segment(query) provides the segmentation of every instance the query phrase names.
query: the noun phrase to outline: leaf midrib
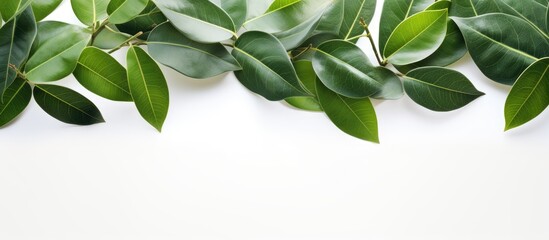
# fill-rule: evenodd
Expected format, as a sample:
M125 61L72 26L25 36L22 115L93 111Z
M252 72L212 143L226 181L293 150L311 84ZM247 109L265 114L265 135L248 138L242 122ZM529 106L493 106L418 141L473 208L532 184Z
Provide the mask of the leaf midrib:
M368 130L369 135L373 135L371 130L367 126L358 115L351 107L339 94L335 93L338 97L345 105L353 114L361 124L366 130L367 132Z
M529 94L527 98L523 101L518 109L513 116L509 122L507 127L512 126L512 124L515 120L518 115L522 110L522 109L526 103L532 96L535 91L536 90L546 74L547 74L549 70L549 66L547 66L543 73L538 80L536 84L532 90Z
M116 84L108 79L108 78L99 73L86 65L79 61L76 63L93 73L105 80L107 82L126 93L130 95L131 95L130 92L129 92Z
M155 118L155 123L158 123L158 120L155 109L152 102L151 96L149 90L149 88L145 79L145 77L141 64L140 60L134 47L130 48L130 49L134 55L136 60L136 63L139 69L140 73L141 79L143 83L147 97L147 99L151 108L153 114L154 120Z
M433 83L426 82L419 79L408 76L404 76L404 78L414 81L433 87L451 92L467 95L473 96L477 96L477 93L470 93L457 90L433 84Z
M327 56L344 65L350 66L353 69L363 74L372 81L378 84L377 88L382 86L382 83L381 83L355 67L353 65L349 64L346 62L326 52L321 50L322 49L315 49L319 52L322 53Z
M68 51L73 49L73 48L79 44L84 41L86 41L89 39L86 39L79 41L74 44L68 48L57 54L53 56L47 60L38 65L34 67L25 73L29 74L37 69L53 60L55 58L63 54Z
M175 46L189 49L194 50L218 59L222 60L222 61L230 63L230 62L227 61L213 54L203 50L186 45L168 42L151 41L147 41L147 44L157 44L162 45ZM235 65L233 64L231 62L231 65Z
M362 0L362 2L360 6L352 24L351 25L350 29L349 29L345 38L345 40L349 39L350 35L352 32L357 23L360 16L362 12L362 8L364 7L366 0Z
M164 7L165 9L170 11L174 13L182 16L188 18L192 19L205 24L208 25L213 26L211 27L217 28L230 33L231 35L236 36L237 34L232 30L206 21L189 15L181 13L172 9L165 7ZM234 25L234 23L233 22L233 27L236 28ZM227 17L230 19L230 18L228 15ZM224 13L226 14L225 11Z

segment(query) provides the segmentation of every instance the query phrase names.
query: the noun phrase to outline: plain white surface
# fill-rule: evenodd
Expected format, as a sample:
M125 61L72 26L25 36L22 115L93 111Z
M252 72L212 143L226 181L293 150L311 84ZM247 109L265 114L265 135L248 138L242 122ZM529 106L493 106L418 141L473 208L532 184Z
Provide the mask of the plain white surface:
M0 240L57 240L226 239L318 239L426 240L455 239L480 240L549 239L549 165L548 152L549 114L545 113L528 125L515 131L504 133L503 106L508 89L485 78L467 56L453 67L468 75L476 86L488 94L463 109L449 113L434 113L417 106L407 97L397 101L376 102L382 145L376 145L354 139L335 128L324 115L293 110L279 103L269 102L247 91L231 74L207 80L191 80L164 67L171 91L171 108L163 131L160 135L140 117L131 103L114 103L95 96L79 86L72 76L60 82L86 95L98 105L108 123L87 127L65 125L48 116L34 102L18 121L0 131ZM49 19L77 23L67 0ZM381 6L380 2L371 30L376 35ZM361 46L374 59L367 41L362 41ZM125 51L116 54L122 59Z

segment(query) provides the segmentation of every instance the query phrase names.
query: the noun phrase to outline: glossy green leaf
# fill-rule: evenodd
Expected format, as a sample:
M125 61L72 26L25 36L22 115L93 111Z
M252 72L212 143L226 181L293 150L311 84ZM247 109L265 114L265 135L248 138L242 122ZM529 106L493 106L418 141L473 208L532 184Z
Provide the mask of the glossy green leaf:
M339 39L345 37L339 37L340 30L342 27L344 15L345 0L337 0L332 3L334 4L329 5L325 11L322 15L317 27L312 35L325 34L331 34L337 37L333 39Z
M322 111L320 104L317 99L316 95L316 85L317 77L312 65L311 61L302 60L294 62L294 65L296 72L303 87L305 89L314 96L292 97L285 99L288 104L299 109L310 111Z
M95 47L87 47L82 53L80 57L76 68L73 73L75 77L85 88L98 95L105 98L116 101L132 101L132 97L128 85L126 69L111 56L105 52Z
M235 47L232 53L242 67L242 70L235 72L237 79L245 86L252 91L272 101L282 100L289 97L300 96L305 96L307 95L301 87L297 75L288 55L283 46L275 37L267 33L254 31L250 31L243 34L236 42Z
M105 122L98 108L89 100L80 94L70 89L64 87L52 85L41 85L34 85L33 95L35 100L42 109L51 116L65 123L79 125L90 125Z
M240 29L240 28L245 21L246 20L247 12L247 0L209 0L214 3L223 9L230 16L233 21L236 30Z
M376 5L376 0L338 0L340 1L344 1L344 10L343 19L339 34L342 37L346 39L352 38L356 36L361 35L364 31L363 27L359 23L360 19L363 18L367 24L372 20L375 11Z
M499 9L497 1L501 0L452 0L452 5L450 9L450 15L460 17L474 17L485 14L492 13L496 13L501 11L501 7Z
M189 39L179 32L169 23L164 23L153 30L150 35L148 41L148 51L155 60L187 76L194 78L209 78L223 73L240 69L238 62L234 59L224 46L219 43L209 44L199 43Z
M399 99L404 95L404 91L401 80L395 73L388 69L383 67L374 67L370 74L374 79L378 79L382 84L381 90L370 97L383 100L395 100Z
M393 32L400 23L409 17L423 10L429 6L433 1L431 0L385 0L380 21L379 44L379 49L383 54L387 41Z
M153 0L157 6L172 23L174 26L189 38L198 42L213 43L226 40L236 35L236 30L235 25L229 15L222 9L210 1L182 0Z
M544 111L549 105L549 58L543 58L529 66L520 76L514 85L507 99L505 106L505 115L506 125L505 130L509 130L520 126L532 120Z
M130 21L122 24L117 24L116 27L122 32L129 34L133 36L139 32L145 33L139 37L142 39L147 39L148 33L154 29L158 25L162 23L167 21L167 19L163 14L156 6L151 0L145 9L140 14Z
M63 0L32 0L32 6L35 17L37 22L40 21L46 17L54 11L60 4Z
M250 19L255 18L265 13L273 2L272 0L247 0L247 15L246 20ZM297 1L295 2L299 1L301 0L295 0Z
M91 35L87 30L78 26L59 22L48 21L42 22L38 26L38 33L37 37L38 41L25 67L26 77L33 82L49 82L59 80L71 74L75 68L79 57L83 50L90 41Z
M405 20L397 26L387 41L383 54L386 59L391 63L397 65L405 65L420 61L426 58L435 52L440 46L444 40L447 29L447 22L448 10L442 10L424 11L414 15Z
M456 71L450 69L439 67L424 67L410 71L404 78L404 87L406 92L411 99L420 105L434 111L450 111L458 109L468 104L484 94L476 89L472 83L462 74Z
M320 14L313 18L309 19L306 21L300 24L295 27L285 31L275 33L272 35L279 39L286 49L289 50L293 49L299 46L311 36L316 28L322 15Z
M0 101L0 127L2 127L14 120L27 106L31 100L32 92L30 85L24 80L17 78L6 90L4 95L2 101Z
M505 14L498 13L494 13L471 18L453 18L459 27L465 39L469 51L476 64L485 75L489 78L500 83L507 84L512 84L525 69L538 59L549 55L549 40L543 36L529 24L520 18Z
M380 80L373 78L373 69L367 57L361 49L355 45L346 41L340 40L333 40L324 43L318 47L313 58L313 67L323 84L333 91L343 96L354 98L361 98L370 96L380 91L383 85Z
M299 2L302 0L274 0L267 10L264 12L267 13L274 12Z
M71 0L71 3L73 11L79 20L86 25L90 26L94 26L97 22L107 18L108 16L107 12L107 8L110 0Z
M375 110L369 98L357 99L348 98L337 94L327 88L319 81L317 81L316 87L320 104L332 122L340 129L344 132L350 135L370 142L379 143L377 118L376 115Z
M30 5L32 1L30 0L2 0L2 3L0 9L0 13L3 19L7 22L11 20L14 17L18 15L22 12Z
M114 24L118 24L125 23L131 20L142 12L148 4L149 0L110 0L107 8L107 12L109 16L109 22Z
M131 38L131 35L118 31L115 25L108 25L100 31L95 37L93 41L93 46L103 49L112 49L118 47L130 38Z
M145 51L138 47L133 46L129 48L127 56L127 64L129 88L136 106L139 112L143 118L160 132L167 116L169 105L169 92L167 84L162 71L156 63Z
M10 65L20 68L28 56L37 31L36 23L30 6L24 12L5 24L0 30L0 99L4 92L13 82L17 75L14 69L11 68Z

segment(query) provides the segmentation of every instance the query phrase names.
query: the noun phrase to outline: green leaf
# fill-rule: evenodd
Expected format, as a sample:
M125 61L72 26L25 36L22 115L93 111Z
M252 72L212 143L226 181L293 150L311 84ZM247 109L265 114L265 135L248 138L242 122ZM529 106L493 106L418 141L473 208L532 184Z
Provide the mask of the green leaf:
M404 91L401 80L395 73L388 69L383 67L375 67L370 73L373 78L379 80L382 84L381 90L370 97L377 99L386 100L395 100L399 99L404 95Z
M336 126L344 132L350 135L370 142L379 143L377 117L373 106L369 98L357 99L348 98L337 94L327 88L319 81L317 81L316 87L320 104L327 115Z
M31 9L29 6L22 14L17 16L3 26L0 30L0 98L8 87L12 84L16 77L16 71L10 67L10 64L18 68L20 68L28 56L37 31L36 23Z
M547 5L546 18L546 33L549 33L549 4Z
M314 96L295 97L291 97L284 100L289 104L299 109L310 111L322 111L320 104L317 99L316 95L316 85L317 77L312 65L312 61L303 60L294 62L295 69L303 88Z
M448 10L444 10L424 11L414 15L399 24L389 38L385 46L383 54L386 59L391 63L397 65L405 65L420 61L426 58L435 52L440 46L444 40L447 29L447 22Z
M22 12L30 5L32 1L30 0L2 0L2 6L0 9L0 14L5 22L9 21L13 18L18 15Z
M469 51L476 64L485 75L489 78L500 83L507 84L512 84L525 69L538 59L549 55L549 40L543 36L529 24L521 19L510 15L498 13L494 13L471 18L453 18L460 29L465 39Z
M79 125L90 125L105 122L98 108L89 100L80 94L70 89L64 87L53 85L44 85L40 84L35 86L33 91L34 99L38 104L46 113L64 123Z
M163 74L160 68L154 61L145 51L138 47L134 46L129 48L127 56L129 88L136 106L139 112L143 118L160 132L167 116L169 105L169 92L167 84Z
M358 23L362 17L368 24L372 19L375 11L376 5L376 0L339 0L344 2L344 10L343 19L339 34L342 37L346 39L352 38L356 36L361 35L364 31L363 27Z
M290 50L300 46L306 39L312 35L317 26L322 15L318 14L315 18L311 18L300 24L295 27L285 31L274 33L272 35L279 39L282 44L284 45L285 49Z
M127 22L131 20L142 12L146 7L149 1L150 0L110 0L110 1L107 7L107 12L109 16L109 22L115 24L119 24Z
M247 0L209 0L211 1L223 9L230 16L234 23L235 27L236 30L241 29L240 28L246 19L247 13Z
M521 75L513 86L505 104L505 109L506 131L520 126L532 120L544 111L549 105L549 58L543 58L529 66Z
M115 48L119 46L132 37L128 34L118 31L115 25L108 25L100 31L95 37L93 41L93 46L103 49L111 49Z
M247 0L247 15L246 20L252 19L257 17L265 13L273 2L272 0ZM295 0L297 2L301 0ZM281 0L284 1L286 0Z
M7 88L0 105L0 127L2 127L14 120L27 106L31 100L32 92L30 85L24 80L18 78Z
M381 81L377 79L372 75L374 68L369 61L367 57L358 46L346 41L340 40L333 40L324 43L318 47L313 58L313 67L323 84L333 91L344 96L354 98L361 98L370 96L380 91L383 85Z
M267 10L264 12L267 13L274 12L299 2L302 0L274 0Z
M461 59L467 52L465 41L457 25L452 21L448 21L448 27L446 35L444 40L440 47L431 55L425 59L418 62L407 65L402 66L394 65L400 72L405 73L412 70L416 68L427 66L439 66L443 67L454 63Z
M80 54L90 41L91 35L87 30L78 26L59 22L48 21L39 23L38 28L38 41L33 48L33 52L25 67L26 77L33 82L49 82L58 80L70 75L75 68Z
M99 49L94 47L87 47L82 53L80 57L76 68L73 73L75 77L85 88L98 95L105 98L116 101L132 101L132 97L128 85L126 69L111 56Z
M182 0L153 0L157 6L172 23L174 26L189 38L199 42L212 43L224 41L236 35L236 30L235 25L229 15L222 9L210 1Z
M450 9L450 15L460 17L474 17L485 14L501 12L501 10L498 6L498 3L496 2L501 0L452 0L452 5Z
M88 26L93 26L99 21L108 18L107 9L110 0L71 0L71 3L73 11L79 20L83 23Z
M297 75L288 55L283 46L275 37L267 33L255 31L245 32L237 41L232 53L242 67L242 70L235 72L235 75L242 84L252 91L272 101L282 100L289 97L300 96L304 96L308 95L302 90Z
M430 0L385 0L380 21L379 44L379 50L383 53L388 39L393 32L400 23L409 17L417 13L422 11L430 5L434 1Z
M439 67L423 67L410 71L404 78L404 87L406 92L411 99L420 105L434 111L451 111L463 107L484 94L476 89L470 81L462 74L456 71L450 69Z
M189 39L179 32L169 23L164 23L153 30L150 35L147 43L149 52L155 60L187 76L194 78L209 78L221 74L225 72L239 70L240 68L239 64L231 55L222 44L218 43L211 44L199 43Z
M130 21L125 23L116 25L118 29L122 32L126 33L133 36L139 32L143 32L144 34L140 36L140 38L146 40L149 32L153 30L156 26L162 23L167 21L167 19L163 14L156 6L151 0L145 9L140 14Z
M32 0L32 6L35 17L37 22L40 21L46 17L54 11L60 4L63 0Z

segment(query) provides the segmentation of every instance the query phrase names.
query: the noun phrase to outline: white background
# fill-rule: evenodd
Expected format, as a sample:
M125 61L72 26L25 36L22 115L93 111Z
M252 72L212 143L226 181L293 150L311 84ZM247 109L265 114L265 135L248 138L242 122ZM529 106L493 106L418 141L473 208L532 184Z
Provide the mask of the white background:
M503 104L509 88L496 84L484 77L467 56L454 67L469 76L476 86L488 94L463 109L449 113L434 113L416 105L407 97L397 101L376 102L380 127L381 146L361 141L346 135L333 126L323 114L297 111L278 103L269 102L247 91L231 74L207 80L188 79L164 67L171 91L171 108L163 133L159 134L140 117L131 103L113 103L95 96L79 86L71 76L59 84L72 87L92 99L102 111L108 123L87 127L65 125L50 117L33 102L19 120L0 131L0 240L57 240L226 239L325 239L420 240L461 239L474 240L549 239L549 161L548 154L549 114L545 113L525 127L504 134ZM69 2L65 2L49 19L76 23ZM371 28L376 36L381 3ZM360 44L371 57L370 45L363 40ZM117 54L123 60L124 50Z

